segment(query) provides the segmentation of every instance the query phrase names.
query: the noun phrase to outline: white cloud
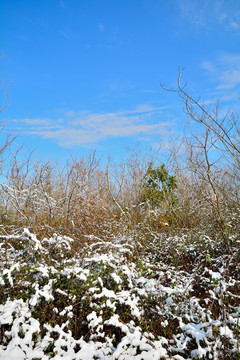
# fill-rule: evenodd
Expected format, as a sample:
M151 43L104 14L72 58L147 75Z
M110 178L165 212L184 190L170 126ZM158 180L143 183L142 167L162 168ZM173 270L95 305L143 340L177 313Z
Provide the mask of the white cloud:
M204 61L201 66L208 72L213 81L217 82L216 89L233 89L240 85L240 54L223 54L214 60L208 61Z
M220 83L217 87L217 89L232 89L239 85L240 83L240 65L239 68L235 69L228 70L221 73L219 79L220 79Z
M102 33L104 30L104 25L100 23L99 24L99 28Z
M218 60L221 65L224 66L236 66L240 64L240 54L238 53L226 53L219 56Z
M213 62L209 61L203 61L202 64L202 68L212 73L213 73L217 70L216 69L214 65Z
M239 21L238 23L234 21L230 21L229 24L229 26L235 30L239 30L240 29L240 25Z
M234 31L238 31L240 28L240 9L238 0L178 0L178 7L180 11L181 16L188 20L196 30L208 30L212 26L218 25L222 26L227 30Z
M61 8L65 8L65 4L63 0L59 0L59 3Z
M124 137L135 137L145 135L152 136L158 133L165 134L167 133L172 124L169 122L161 120L161 114L165 108L156 107L142 104L133 109L109 113L91 113L84 111L71 111L65 112L59 119L39 118L27 119L24 130L25 134L32 135L36 135L45 138L52 139L62 146L67 147L83 145L95 144L106 139Z
M204 14L208 13L208 9L209 5L208 2L201 1L201 5L200 6L199 1L193 0L178 0L178 5L180 12L181 16L188 19L196 28L200 28L206 25L206 15Z

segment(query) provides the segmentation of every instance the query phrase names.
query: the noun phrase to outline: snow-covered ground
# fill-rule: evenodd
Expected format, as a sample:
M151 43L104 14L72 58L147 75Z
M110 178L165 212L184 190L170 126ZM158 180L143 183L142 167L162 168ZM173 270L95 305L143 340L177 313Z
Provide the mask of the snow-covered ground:
M55 235L51 238L40 241L25 228L20 234L0 237L0 360L48 359L83 360L98 359L107 360L114 359L125 360L136 359L141 360L180 359L240 359L240 273L236 261L239 256L237 247L233 249L235 255L226 255L215 242L206 236L200 235L190 240L187 236L164 237L155 235L150 243L145 245L131 236L113 236L108 242L90 235L83 244L80 240Z

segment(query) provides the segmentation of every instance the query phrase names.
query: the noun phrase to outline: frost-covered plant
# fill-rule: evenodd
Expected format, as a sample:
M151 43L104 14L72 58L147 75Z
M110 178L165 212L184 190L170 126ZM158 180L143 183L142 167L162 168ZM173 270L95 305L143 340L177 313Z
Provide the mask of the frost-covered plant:
M14 356L20 359L58 359L62 357L73 359L160 359L190 359L195 358L206 359L210 358L239 359L239 294L240 284L239 273L233 270L234 261L230 256L215 250L214 240L202 235L198 235L198 241L185 236L171 237L155 236L153 249L134 244L134 237L112 236L109 241L93 236L87 236L84 248L77 240L69 237L56 235L41 241L26 229L21 234L2 237L0 249L0 322L1 326L0 357L6 360ZM8 243L8 258L6 263L4 245L7 237ZM191 266L185 263L186 259L191 259ZM208 248L208 252L203 254L204 247ZM169 261L175 252L175 260ZM169 258L165 255L170 251Z

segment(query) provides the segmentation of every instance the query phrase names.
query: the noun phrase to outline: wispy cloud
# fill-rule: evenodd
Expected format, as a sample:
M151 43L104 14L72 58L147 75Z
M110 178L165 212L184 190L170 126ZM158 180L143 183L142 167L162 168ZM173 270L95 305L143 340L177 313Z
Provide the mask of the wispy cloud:
M25 34L19 34L18 37L20 40L26 43L28 43L32 41L31 37Z
M201 6L199 6L199 1L193 0L179 0L177 1L181 16L189 20L196 28L200 28L204 26L206 21L206 17L205 15L207 12L208 5L208 1L203 1L201 2Z
M101 32L104 32L104 25L100 23L99 24L99 28Z
M223 72L220 76L220 82L221 82L217 88L220 89L230 89L234 88L240 84L240 67L236 69L234 69L228 70Z
M201 66L206 70L215 82L217 83L216 88L220 90L225 89L233 89L240 85L240 54L223 54L214 60L208 61L204 61Z
M109 113L91 113L84 111L69 111L64 113L63 116L56 119L46 118L35 118L26 120L24 132L27 135L36 135L48 139L53 139L60 145L64 147L80 146L85 146L94 145L104 140L112 138L129 137L136 138L140 136L154 136L158 133L167 134L172 124L170 121L163 121L161 118L165 108L156 107L142 104L133 109L126 111L120 111Z
M65 4L63 0L59 0L59 3L61 8L65 8Z
M181 16L187 19L198 30L208 30L212 26L218 25L223 26L226 30L235 31L240 31L240 12L239 1L233 0L201 0L203 1L195 0L178 0L178 7L180 11Z
M70 39L72 31L71 29L65 26L63 26L59 32L60 35L67 39Z

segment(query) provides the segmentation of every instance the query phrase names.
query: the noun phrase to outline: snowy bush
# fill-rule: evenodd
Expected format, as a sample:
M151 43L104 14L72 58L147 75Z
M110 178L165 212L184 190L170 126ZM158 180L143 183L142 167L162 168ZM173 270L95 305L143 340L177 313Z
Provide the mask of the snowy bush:
M111 236L108 241L92 236L87 236L84 247L77 239L56 235L40 240L25 228L20 234L11 236L1 235L0 310L0 358L8 360L13 359L124 359L209 359L239 359L240 278L233 257L225 254L218 248L216 242L206 236L200 234L169 237L157 234L148 247L142 245L134 236Z

